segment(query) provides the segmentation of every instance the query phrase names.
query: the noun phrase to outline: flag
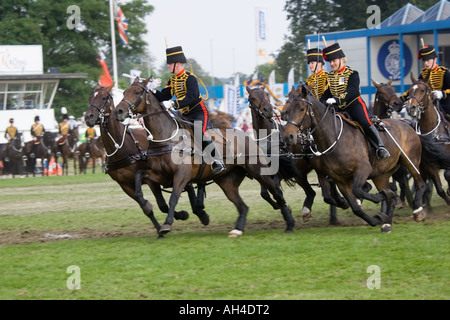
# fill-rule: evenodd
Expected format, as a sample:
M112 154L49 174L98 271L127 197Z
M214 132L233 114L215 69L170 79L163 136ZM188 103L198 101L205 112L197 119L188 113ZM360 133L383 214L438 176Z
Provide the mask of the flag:
M118 3L114 2L115 6L115 20L117 21L120 39L121 39L123 46L126 46L128 43L127 32L128 26L128 22L122 10L117 4Z
M291 67L291 68L288 74L288 90L290 91L294 85L294 67Z
M266 28L266 24L267 8L256 8L255 12L256 28L256 41L266 41L267 39Z
M113 84L113 81L110 75L107 65L106 66L105 56L101 50L99 48L98 53L98 60L103 70L103 74L101 74L99 80L99 84L103 87L107 87Z

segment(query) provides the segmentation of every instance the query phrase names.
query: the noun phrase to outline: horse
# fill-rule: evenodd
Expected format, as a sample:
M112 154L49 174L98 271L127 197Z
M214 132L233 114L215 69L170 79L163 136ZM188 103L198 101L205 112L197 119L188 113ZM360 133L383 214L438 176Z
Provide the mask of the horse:
M449 124L441 113L433 103L431 92L426 80L415 79L411 72L410 76L412 84L408 91L408 99L405 104L408 115L415 120L415 132L419 135L422 142L423 150L423 156L421 169L425 177L432 180L439 196L446 201L447 205L450 205L450 187L445 193L439 175L440 169L445 169L444 176L450 186L450 135Z
M88 152L86 152L87 146L87 142L84 142L78 146L78 154L79 170L80 174L86 174L87 165L88 163L88 159L91 159L93 163L92 166L92 173L95 173L95 169L97 160L99 158L103 169L105 161L105 150L102 139L98 137L94 137L90 143L90 147Z
M251 111L253 127L258 143L269 143L274 133L279 133L276 138L281 139L280 159L281 165L277 175L280 180L284 179L289 186L293 186L292 179L303 188L306 196L303 204L302 213L303 221L306 222L311 218L311 211L316 193L312 188L307 179L308 173L312 171L312 167L308 159L308 156L300 143L297 144L290 149L288 149L281 137L285 129L285 126L277 122L273 111L274 109L270 102L268 93L263 88L255 88L245 87L248 93L249 107ZM330 210L330 224L334 225L338 224L335 205L331 205ZM268 201L270 201L270 197L266 189L261 188L261 196ZM296 153L299 157L294 156Z
M314 169L332 178L349 204L354 214L361 218L372 226L383 224L382 231L388 232L392 231L392 221L396 194L389 187L389 179L400 165L407 167L411 173L415 182L416 194L414 201L414 217L416 221L422 221L427 215L421 205L421 199L426 187L418 169L421 157L421 141L410 126L404 122L388 118L378 125L383 129L380 134L391 156L383 160L378 159L360 129L352 122L345 121L341 115L335 113L333 109L324 105L314 97L307 87L301 86L296 89L294 98L289 106L283 110L282 118L288 122L283 137L288 144L293 145L297 143L298 131L309 130L308 135L312 137L311 142L313 143L310 148L316 156L310 159ZM386 213L381 212L372 217L365 213L356 199L366 199L375 203L386 201ZM368 179L372 180L379 192L375 194L367 192L362 188Z
M217 110L215 112L211 112L210 114L210 118L209 119L212 127L219 128L232 128L232 122L236 122L236 119L231 115L225 112L224 112Z
M164 236L159 233L160 229L160 225L154 216L152 204L143 197L142 190L136 194L136 185L147 184L152 191L156 199L159 209L164 213L168 213L168 207L162 194L161 185L148 178L153 173L146 170L149 160L146 156L146 151L140 147L148 144L146 133L142 130L131 129L116 120L113 112L114 108L114 102L111 92L113 85L108 87L104 87L97 85L94 90L89 99L90 104L85 114L85 122L88 126L93 127L98 124L100 128L101 138L106 152L105 171L113 180L117 182L122 189L127 195L138 203L144 213L152 222L158 233L158 239ZM203 209L203 190L199 190L199 195L196 196L194 188L191 184L186 187L193 211L204 225L209 225L209 216ZM189 214L184 210L175 212L175 219L184 220L188 219ZM139 175L135 174L140 170L144 170L144 174Z
M251 138L239 129L218 129L208 130L208 134L215 140L216 147L226 159L226 170L214 175L209 164L212 160L211 152L213 146L202 148L203 135L201 126L195 123L193 128L179 117L173 117L147 88L148 78L141 83L137 77L129 88L124 91L122 100L115 108L116 120L123 121L133 114L139 114L149 135L149 149L166 150L152 157L152 169L154 173L151 178L161 184L172 183L173 189L169 202L169 213L164 223L161 227L161 232L166 233L171 232L173 220L173 213L181 192L187 183L198 181L203 182L214 181L220 187L227 197L235 206L238 212L238 218L235 225L235 229L229 232L229 237L238 237L243 234L245 227L247 214L249 209L239 194L239 186L247 175L255 179L267 189L276 200L286 224L285 233L292 233L295 222L281 190L274 181L272 171L277 170L275 161L269 160L267 156Z
M76 160L78 153L77 149L78 137L79 133L78 130L78 126L70 131L67 136L64 142L61 146L61 149L57 148L59 147L58 142L55 143L55 151L56 149L55 158L55 162L58 163L58 158L60 155L63 159L63 175L68 175L68 161L71 157L73 159L74 169L74 174L77 174L77 167Z
M12 138L10 142L5 145L2 152L2 161L4 166L3 170L3 174L10 174L14 177L19 174L24 174L24 162L26 159L24 152L23 136L22 132L17 132L14 138Z
M42 159L42 177L46 173L48 176L48 166L52 157L55 153L54 147L55 141L55 134L49 131L45 131L40 139L40 143L36 145L33 156L32 151L32 146L34 143L34 141L30 141L26 143L24 148L27 159L27 172L31 172L35 176L36 163L36 159ZM44 159L48 160L45 163ZM46 167L44 169L44 162Z

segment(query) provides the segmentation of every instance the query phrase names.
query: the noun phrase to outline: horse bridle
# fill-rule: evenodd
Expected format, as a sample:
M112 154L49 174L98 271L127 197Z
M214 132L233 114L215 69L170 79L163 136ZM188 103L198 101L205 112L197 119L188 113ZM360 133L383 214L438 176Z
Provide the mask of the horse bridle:
M254 106L250 101L250 99L254 91L254 89L249 95L248 99L250 103L250 109L252 109L256 111L261 117L271 120L271 117L269 117L265 116L261 110L261 107L265 101L266 102L271 106L269 98L265 98L261 100L258 106Z
M105 101L104 105L100 107L100 106L96 104L90 103L89 107L91 106L96 108L100 113L101 115L105 115L106 107L107 105L110 101L110 99L113 100L113 97L111 93L105 89L103 88L99 88L94 91L94 93L101 91L103 91L107 93L108 97Z
M386 101L382 101L379 97L379 94L378 89L375 96L375 102L379 102L384 104L387 109L387 112L386 112L390 117L391 113L392 115L393 105L389 102L393 100L391 99L394 97L398 98L394 91ZM384 87L390 85L388 84L381 84L380 87Z

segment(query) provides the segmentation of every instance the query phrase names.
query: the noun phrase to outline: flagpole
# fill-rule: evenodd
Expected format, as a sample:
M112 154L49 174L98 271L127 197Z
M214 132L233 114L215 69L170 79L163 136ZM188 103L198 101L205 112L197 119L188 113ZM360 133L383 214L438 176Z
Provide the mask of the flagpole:
M110 0L109 2L110 6L110 15L111 35L111 44L112 54L113 74L114 88L118 90L118 74L117 63L116 48L115 37L114 16L114 0Z

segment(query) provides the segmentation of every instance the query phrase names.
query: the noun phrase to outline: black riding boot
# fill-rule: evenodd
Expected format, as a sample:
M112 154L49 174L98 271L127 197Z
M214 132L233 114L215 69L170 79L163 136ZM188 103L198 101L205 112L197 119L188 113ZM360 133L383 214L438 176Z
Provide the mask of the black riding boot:
M36 154L35 156L36 147L36 143L35 145L33 141L32 144L30 154L30 158L35 158Z
M390 154L386 148L385 149L384 144L379 135L378 131L375 127L374 125L371 125L367 131L366 133L373 142L376 143L377 147L376 154L378 158L378 159L382 160L390 156Z
M213 157L211 167L212 165L212 173L215 174L219 173L225 170L226 170L226 168L222 159L222 156L220 152L215 144L211 138L207 138L207 140L203 140L203 149L204 149L212 143L214 147L212 155Z

